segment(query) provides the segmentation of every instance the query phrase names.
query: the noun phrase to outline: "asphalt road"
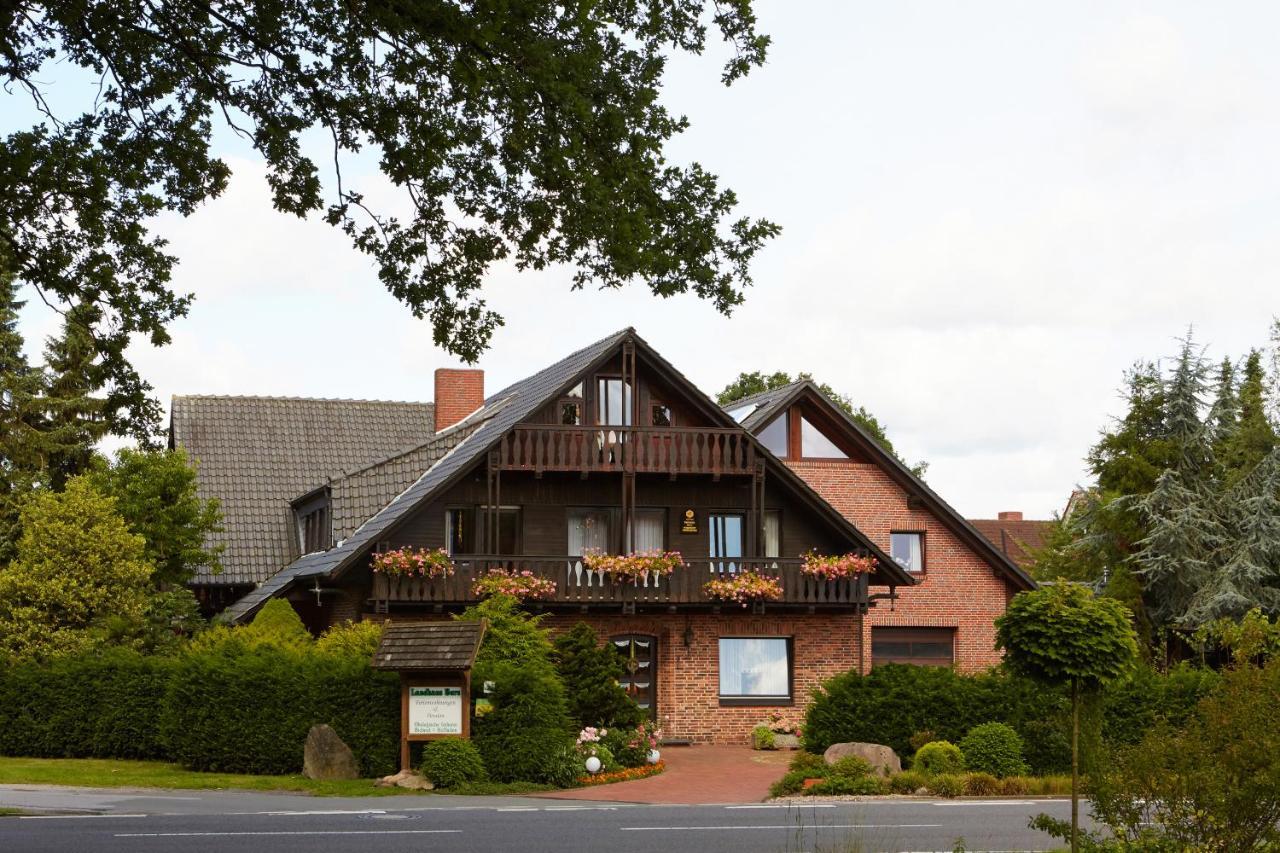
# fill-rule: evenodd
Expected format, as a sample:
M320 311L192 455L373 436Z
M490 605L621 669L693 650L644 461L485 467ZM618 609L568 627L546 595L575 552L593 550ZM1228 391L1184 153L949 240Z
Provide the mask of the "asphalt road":
M304 851L511 851L611 851L693 850L702 853L857 851L950 851L961 838L969 851L1039 851L1053 848L1052 839L1027 828L1028 818L1042 811L1066 818L1070 804L1063 800L889 800L783 805L667 806L599 803L531 798L434 796L366 798L325 798L241 792L174 791L168 792L77 791L29 786L0 786L0 807L27 809L29 815L0 817L0 851L140 851L193 851L297 853Z

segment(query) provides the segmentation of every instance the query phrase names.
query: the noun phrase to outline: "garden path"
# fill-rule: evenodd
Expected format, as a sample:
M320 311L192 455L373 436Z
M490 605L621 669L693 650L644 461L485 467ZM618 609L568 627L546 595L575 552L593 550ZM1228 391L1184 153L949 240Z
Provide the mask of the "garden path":
M643 779L536 795L550 798L595 801L658 804L707 804L759 802L767 797L770 785L784 774L794 753L789 751L755 751L743 746L696 745L687 747L667 746L661 750L667 767L663 773Z

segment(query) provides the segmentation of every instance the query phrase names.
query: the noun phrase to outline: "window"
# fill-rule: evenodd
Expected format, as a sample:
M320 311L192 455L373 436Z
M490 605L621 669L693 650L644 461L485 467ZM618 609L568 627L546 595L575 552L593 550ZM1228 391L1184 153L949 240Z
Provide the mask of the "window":
M784 412L760 431L758 437L763 446L779 458L786 458L788 454L789 432L788 423L789 419L787 413Z
M848 455L841 450L822 432L801 415L800 421L801 427L801 448L802 456L808 458L848 459Z
M622 379L618 377L600 377L597 381L597 425L608 426L631 426L631 386L623 384Z
M758 408L758 404L751 404L728 410L728 414L736 421L740 423L748 416Z
M657 427L668 427L672 426L672 417L670 408L660 403L654 403L651 407L651 425Z
M306 554L326 550L329 546L330 525L328 507L326 503L322 505L303 516L300 522L301 553Z
M890 538L890 555L909 572L924 572L923 534L919 532L892 532Z
M635 509L635 516L634 552L665 550L666 514L665 510L657 508Z
M471 528L468 511L461 508L450 508L445 511L445 549L450 556L469 553L471 549Z
M581 422L581 407L579 402L571 401L567 401L560 404L560 425L579 425Z
M744 554L744 516L740 514L711 514L708 518L709 538L709 554L712 559L712 570L717 571L736 571L738 567L736 560L740 560ZM732 562L717 558L736 558Z
M781 551L781 514L779 510L764 510L764 529L763 556L770 558L779 558Z
M872 666L890 663L897 663L926 666L951 666L954 659L954 628L924 628L872 627Z
M590 551L608 552L610 545L610 512L606 510L572 509L567 513L567 538L569 555L579 557Z
M497 538L496 545L487 534L484 539L485 547L495 547L494 554L504 556L513 556L519 554L521 525L519 507L509 507L505 506L497 508ZM489 524L490 512L488 507L480 507L480 513L485 525Z
M790 638L719 638L719 695L722 704L790 704L792 692L791 663L792 651Z

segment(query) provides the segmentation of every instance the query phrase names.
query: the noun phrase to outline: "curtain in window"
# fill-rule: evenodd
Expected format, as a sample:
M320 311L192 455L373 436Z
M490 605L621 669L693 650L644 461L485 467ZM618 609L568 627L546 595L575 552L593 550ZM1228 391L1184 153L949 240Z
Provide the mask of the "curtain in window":
M783 638L720 638L719 643L719 692L721 696L788 696L790 691L787 640Z
M589 550L608 551L609 517L607 512L597 511L571 511L568 516L568 551L570 555L581 556Z
M664 526L665 515L663 510L658 509L636 510L635 520L634 550L637 552L663 550L665 545Z
M920 533L891 533L891 556L900 564L910 571L922 571L922 539Z
M770 558L780 558L780 541L781 535L780 512L776 510L766 510L764 516L764 531L763 556Z

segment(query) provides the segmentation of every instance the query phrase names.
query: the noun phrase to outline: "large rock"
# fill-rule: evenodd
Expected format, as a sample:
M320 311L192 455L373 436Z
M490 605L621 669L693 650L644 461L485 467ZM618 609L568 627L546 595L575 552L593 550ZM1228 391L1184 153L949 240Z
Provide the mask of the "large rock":
M360 771L358 763L350 748L341 740L331 726L324 724L312 726L305 742L303 775L310 779L323 780L356 779L360 778Z
M375 787L399 787L414 790L430 790L434 789L433 783L412 770L402 770L395 774L384 777L375 783Z
M856 756L866 761L877 775L884 777L901 772L901 763L899 758L891 748L885 745L868 743L851 742L833 744L824 752L824 760L829 766L848 756Z

